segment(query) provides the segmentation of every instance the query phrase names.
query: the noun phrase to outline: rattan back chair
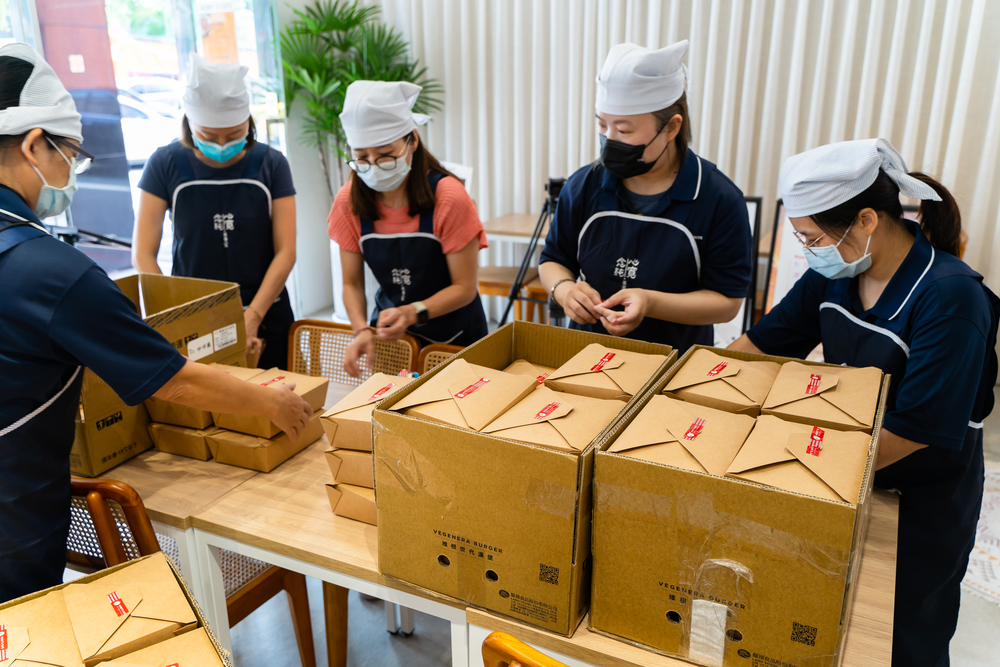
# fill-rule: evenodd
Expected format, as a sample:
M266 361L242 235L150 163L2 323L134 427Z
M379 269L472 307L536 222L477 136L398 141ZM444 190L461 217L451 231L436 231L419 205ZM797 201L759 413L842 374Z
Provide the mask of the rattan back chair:
M290 327L288 370L304 375L325 377L334 382L358 386L371 374L362 364L363 374L360 378L351 377L343 368L345 353L354 338L350 325L318 320L298 320ZM375 357L372 371L396 376L401 369L416 370L419 343L411 335L405 335L398 341L391 343L375 337Z
M421 349L418 357L417 368L418 372L422 375L448 360L457 353L464 349L463 347L454 345L436 344L430 344Z
M74 569L88 571L98 570L161 551L180 565L176 542L168 537L159 540L143 503L137 492L128 484L108 479L85 479L73 477L71 481L71 522L67 548L67 562ZM235 625L282 590L287 591L292 619L303 667L316 667L315 655L305 576L223 549L221 562L230 626Z

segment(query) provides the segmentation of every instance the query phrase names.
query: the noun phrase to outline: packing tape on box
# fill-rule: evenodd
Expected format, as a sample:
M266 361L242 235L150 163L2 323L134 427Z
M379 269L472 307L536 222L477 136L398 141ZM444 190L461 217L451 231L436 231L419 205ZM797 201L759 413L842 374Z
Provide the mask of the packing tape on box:
M674 503L672 499L659 494L602 483L595 481L595 507L614 515L631 517L649 523L655 524L663 522L674 513Z
M543 479L531 478L529 481L523 503L527 505L564 519L573 519L576 513L577 504L576 489L570 489Z
M447 475L410 445L403 438L373 421L374 442L378 442L375 453L376 460L391 474L390 480L394 480L397 486L412 497L424 494L440 502L445 510L450 509L455 497L454 485Z

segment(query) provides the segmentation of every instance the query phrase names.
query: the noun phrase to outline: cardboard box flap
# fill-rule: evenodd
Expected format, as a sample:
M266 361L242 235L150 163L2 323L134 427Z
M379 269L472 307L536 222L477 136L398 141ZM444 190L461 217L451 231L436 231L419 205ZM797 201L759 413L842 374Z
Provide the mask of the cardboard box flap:
M788 362L783 366L768 395L763 406L765 409L776 408L797 401L814 397L834 389L838 386L840 370L805 365L795 362Z
M870 443L870 437L862 433L847 433L824 429L807 427L809 433L791 435L786 442L786 450L803 464L839 495L842 500L853 505L857 504L863 479Z
M824 393L823 398L828 402L845 413L858 422L869 428L874 425L875 409L877 405L881 382L882 373L880 369L872 367L847 369L840 374L839 386L837 391Z
M483 373L476 373L470 378L456 380L449 384L449 391L466 421L472 429L479 431L520 401L536 387L536 380L529 376L509 374L485 368Z
M744 363L742 360L720 356L706 349L699 349L687 360L671 379L663 391L670 392L696 385L719 380L725 378L732 378L741 372Z
M357 388L323 414L323 418L328 418L344 412L377 402L399 388L412 381L413 378L406 378L379 373L375 373Z
M62 590L55 590L23 603L8 608L0 612L0 625L5 626L9 631L15 628L26 628L28 644L19 650L20 657L8 655L8 661L0 663L6 667L12 662L31 665L50 665L54 667L79 667L83 661L73 634L73 627L65 605ZM12 643L17 635L12 632L8 641Z
M773 464L795 460L794 455L785 448L790 436L801 434L807 437L812 428L798 424L783 421L774 416L764 415L757 419L754 428L741 449L726 471L731 474L737 474Z
M660 414L668 430L705 470L714 475L723 476L746 440L754 426L754 418L744 415L733 414L688 403L676 404L680 401L672 400L667 412Z
M131 653L119 659L105 663L117 667L128 667L134 665L140 667L204 667L220 666L223 664L216 649L204 628L198 628Z
M556 392L541 385L525 398L482 429L482 433L493 433L500 430L548 422L551 423L568 415L574 410L574 396Z
M541 385L545 380L551 376L555 369L550 367L534 364L523 359L517 359L503 371L504 372L517 375L529 375L536 378L537 384Z
M133 585L126 587L94 587L99 581L89 584L69 587L64 590L64 596L70 615L81 656L86 660L100 653L114 634L140 606L143 598L138 586Z
M568 361L551 373L548 379L553 380L579 375L601 372L605 372L622 367L625 363L625 355L621 350L611 349L597 343L591 343L584 348Z
M677 442L678 438L673 435L664 422L662 415L671 399L662 395L653 395L646 406L637 414L629 425L612 444L608 451L618 453L652 445Z
M377 522L377 509L374 490L347 484L327 485L326 486L329 501L334 514L357 520L375 526Z
M465 379L473 379L472 376L480 370L485 371L489 369L471 364L461 359L456 359L445 367L421 386L389 408L393 411L403 412L409 408L433 402L451 400L452 396L448 386L455 381Z
M5 625L0 623L0 667L9 667L27 648L29 644L29 633L27 628Z

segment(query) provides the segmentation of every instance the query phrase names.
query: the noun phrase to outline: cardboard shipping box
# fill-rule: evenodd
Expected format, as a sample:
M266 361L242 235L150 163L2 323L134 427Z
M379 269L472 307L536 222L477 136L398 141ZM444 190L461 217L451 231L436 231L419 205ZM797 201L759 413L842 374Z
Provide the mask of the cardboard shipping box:
M242 305L238 284L226 282L138 273L115 281L124 294L131 299L146 323L165 337L182 354L194 360L209 363L233 358L242 359L245 346L245 331ZM145 406L127 407L113 390L90 370L85 369L81 397L81 411L76 428L76 436L71 454L71 473L90 477L98 475L153 446L146 428L150 417Z
M460 358L448 362L443 369L406 396L395 402L391 409L414 417L469 430L480 431L490 423L524 398L537 386L537 379L527 375L516 375L480 365L472 364Z
M660 394L650 397L649 401L607 450L634 458L723 477L754 427L755 420L751 416L735 414L677 400Z
M192 408L168 401L152 397L144 402L150 417L153 422L178 426L195 429L205 429L211 427L214 423L211 412ZM246 368L245 352L241 350L238 354L222 362L208 364L214 367L247 380L260 373L261 370Z
M372 525L377 525L377 513L375 493L373 489L347 484L337 484L335 485L326 485L327 492L331 508L334 514Z
M213 457L217 462L246 468L266 473L272 470L323 436L323 430L319 414L314 414L294 444L287 435L279 431L280 435L270 438L245 434L218 428L207 434L206 439Z
M882 371L874 367L862 368L828 367L821 369L798 362L789 362L782 366L763 405L762 413L776 416L789 421L839 430L860 431L871 434L879 395Z
M504 369L520 358L535 365L558 368L590 343L598 343L611 349L661 356L664 362L649 375L659 377L676 358L676 353L666 346L517 321L504 326L462 351L452 361L431 371L386 399L374 411L376 497L378 505L378 563L383 575L567 636L574 631L588 608L591 531L591 488L594 448L591 442L580 452L570 453L401 414L396 408L454 366L477 366L489 369ZM619 411L611 423L622 416L629 405L617 400ZM527 375L530 390L538 383L534 375Z
M598 435L607 428L621 410L621 401L598 399L556 392L543 386L538 386L535 390L481 431L492 435L551 448L570 453L581 453Z
M329 380L323 377L313 377L273 368L244 379L264 386L275 387L291 384L295 385L294 392L305 400L315 412L319 411L325 402ZM268 417L261 415L244 415L213 413L215 423L219 428L268 439L274 439L281 431Z
M666 359L666 355L635 352L613 348L604 344L595 342L588 345L554 371L545 381L546 385L555 390L603 399L616 399L628 401L642 389L653 378Z
M194 633L203 634L215 650L215 658L221 662L198 662L190 664L220 664L231 667L186 584L174 564L160 552L97 572L77 580L19 598L0 605L0 626L7 630L7 662L0 661L4 667L37 667L41 665L64 667L91 666L99 662L118 658L174 638ZM158 667L171 663L156 663Z
M155 448L160 451L205 461L209 460L212 456L207 440L208 435L215 431L214 427L203 429L195 429L167 424L152 423L147 426Z
M322 415L322 421L325 432L333 448L372 452L372 431L371 427L372 413L376 404L397 389L411 382L413 378L393 376L381 373L375 373L363 383Z
M199 628L113 660L106 664L120 667L226 667L206 630Z
M348 484L373 489L374 483L373 455L369 452L358 451L346 449L334 449L324 452L335 484Z
M862 474L849 502L706 473L609 451L635 422L648 402L671 400L658 394L683 366L678 364L602 439L595 463L594 580L590 628L661 653L704 665L747 666L751 655L762 664L832 667L839 662L865 532L879 434L890 377L882 375L872 434L848 434L864 439ZM761 443L792 449L792 458L805 454L812 428L791 438L768 429L778 420L763 415L735 460ZM828 430L820 458L854 467L856 449L840 450L840 435ZM716 353L734 360L799 363L783 358L723 350ZM814 373L841 372L843 367L807 363ZM689 361L694 348L681 361Z
M722 356L711 349L699 346L674 376L663 392L685 401L729 412L757 417L763 404L780 369L781 364L765 361L745 361Z

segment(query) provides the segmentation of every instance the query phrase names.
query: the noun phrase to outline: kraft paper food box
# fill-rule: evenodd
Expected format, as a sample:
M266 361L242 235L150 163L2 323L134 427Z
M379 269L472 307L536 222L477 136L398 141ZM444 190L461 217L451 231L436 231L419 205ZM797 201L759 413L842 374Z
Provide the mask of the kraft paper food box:
M377 525L377 510L374 490L348 484L326 485L331 508L334 514L372 525Z
M271 439L222 429L217 429L208 434L206 439L213 456L217 462L242 467L267 473L307 447L323 436L323 430L319 414L314 414L294 444L284 432Z
M596 342L588 345L549 376L545 381L546 386L559 391L603 399L629 400L652 378L666 359L665 355L645 354L610 348Z
M368 488L374 488L374 480L373 457L371 453L346 449L333 449L324 453L335 484L348 484Z
M279 387L283 385L295 384L294 392L305 400L315 412L321 409L325 400L329 382L327 378L307 376L273 368L252 377L247 380L264 386ZM223 414L213 413L216 427L269 439L276 437L281 431L271 420L264 416Z
M121 658L105 663L117 667L224 667L224 663L205 630L200 628L128 654Z
M333 449L348 449L372 452L372 440L371 417L376 404L394 391L412 381L413 379L376 373L322 415L322 424Z
M747 361L719 355L707 349L698 349L681 367L664 389L664 393L682 400L729 412L757 417L764 402L781 367L779 363L767 361Z
M883 372L876 368L856 368L820 367L793 362L783 364L762 407L762 413L779 417L788 421L840 430L871 433L878 401Z
M155 447L159 451L206 461L212 457L211 450L207 442L208 435L215 431L214 427L203 429L195 429L165 424L153 423L148 426L149 433Z

